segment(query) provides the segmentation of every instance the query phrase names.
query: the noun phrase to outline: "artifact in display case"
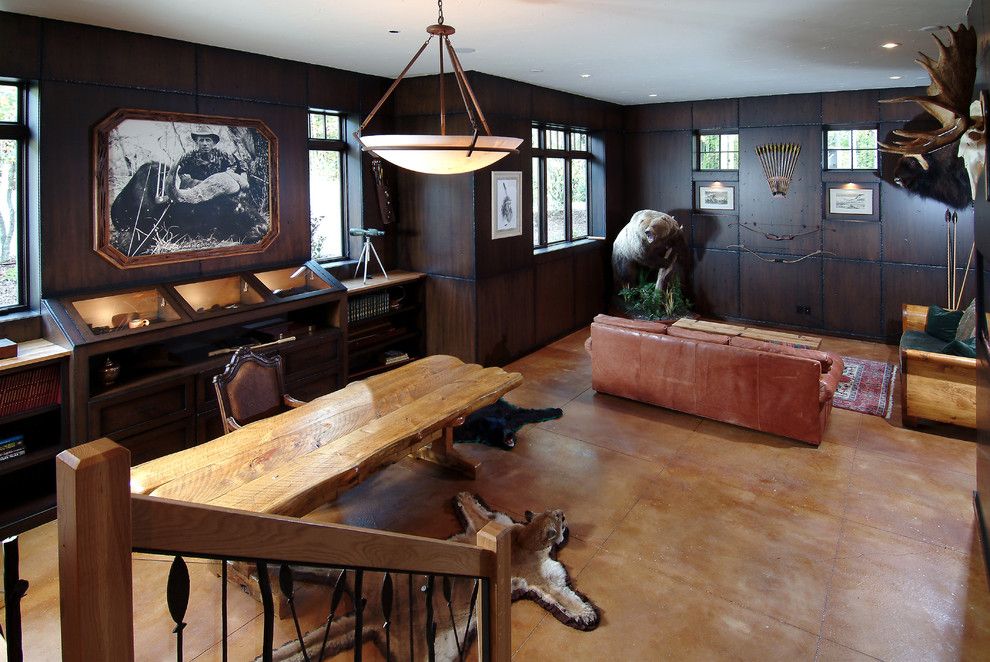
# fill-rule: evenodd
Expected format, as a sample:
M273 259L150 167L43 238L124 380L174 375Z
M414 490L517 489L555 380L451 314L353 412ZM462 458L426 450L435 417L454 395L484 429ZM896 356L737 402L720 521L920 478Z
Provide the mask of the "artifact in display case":
M98 297L71 301L69 306L92 335L97 336L137 329L180 320L182 316L174 308L158 288L154 288Z
M330 289L334 286L308 265L305 264L297 268L292 267L255 273L258 280L276 296L280 298L286 298Z
M264 302L264 297L242 277L237 275L227 277L184 284L175 286L175 290L189 306L192 310L199 314L216 312L226 310L234 310Z

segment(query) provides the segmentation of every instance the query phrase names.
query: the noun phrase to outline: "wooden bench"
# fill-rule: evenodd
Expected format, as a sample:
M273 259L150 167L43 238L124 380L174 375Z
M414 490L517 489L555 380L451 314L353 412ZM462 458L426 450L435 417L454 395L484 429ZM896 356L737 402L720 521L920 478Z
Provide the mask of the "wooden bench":
M131 471L131 492L255 512L300 517L325 504L378 469L417 451L424 458L472 475L476 466L457 454L452 446L452 429L470 413L492 403L522 382L521 374L464 363L454 357L439 355L422 359L383 374L360 381L287 412L255 422L215 440L136 466Z

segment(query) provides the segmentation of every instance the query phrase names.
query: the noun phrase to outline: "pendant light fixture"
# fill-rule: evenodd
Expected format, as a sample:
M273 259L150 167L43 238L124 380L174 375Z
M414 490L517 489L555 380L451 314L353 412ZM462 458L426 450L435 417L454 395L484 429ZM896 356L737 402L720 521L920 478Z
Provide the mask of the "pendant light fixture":
M454 28L444 23L442 0L438 0L439 15L437 23L426 28L430 35L375 106L354 134L364 149L404 169L431 174L454 174L472 172L491 165L510 153L517 153L522 138L493 136L449 37L456 32ZM362 136L362 132L371 121L434 37L439 37L439 87L440 135L395 134ZM445 105L445 49L448 54L458 88L473 130L473 135L447 135ZM484 134L479 129L479 122Z

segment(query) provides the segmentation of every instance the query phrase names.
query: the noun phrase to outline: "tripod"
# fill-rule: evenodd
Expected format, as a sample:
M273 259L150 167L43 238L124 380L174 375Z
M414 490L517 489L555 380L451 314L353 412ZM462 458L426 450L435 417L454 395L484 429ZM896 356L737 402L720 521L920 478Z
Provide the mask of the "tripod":
M354 274L355 279L363 264L363 279L362 284L366 283L368 278L368 266L371 256L373 254L385 279L389 279L375 248L371 242L371 236L368 234L363 234L363 245Z

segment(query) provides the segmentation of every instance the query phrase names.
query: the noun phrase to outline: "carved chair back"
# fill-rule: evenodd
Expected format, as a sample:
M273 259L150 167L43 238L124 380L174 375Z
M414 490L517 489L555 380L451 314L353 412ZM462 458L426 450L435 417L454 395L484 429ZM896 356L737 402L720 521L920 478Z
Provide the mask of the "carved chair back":
M236 351L224 371L213 379L225 432L228 433L248 423L280 413L287 408L281 357L276 354L270 357L255 354L250 348L242 347Z

